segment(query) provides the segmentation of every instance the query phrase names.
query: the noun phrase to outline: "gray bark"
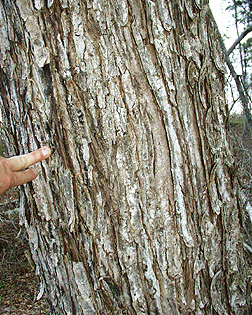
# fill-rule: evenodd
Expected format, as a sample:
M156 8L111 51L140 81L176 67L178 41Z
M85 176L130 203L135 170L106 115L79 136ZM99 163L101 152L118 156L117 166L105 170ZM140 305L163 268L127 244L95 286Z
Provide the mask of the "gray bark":
M21 221L25 224L29 237L32 255L41 279L41 293L49 297L50 314L248 314L250 303L248 289L247 267L242 244L240 212L236 196L236 182L232 175L233 161L228 145L225 123L227 115L223 89L224 79L224 58L220 51L217 32L206 1L192 0L187 1L115 0L77 1L1 0L0 5L0 53L1 94L0 103L3 120L2 127L8 137L15 142L16 153L27 152L47 143L54 151L50 159L41 163L39 177L25 188L22 197Z

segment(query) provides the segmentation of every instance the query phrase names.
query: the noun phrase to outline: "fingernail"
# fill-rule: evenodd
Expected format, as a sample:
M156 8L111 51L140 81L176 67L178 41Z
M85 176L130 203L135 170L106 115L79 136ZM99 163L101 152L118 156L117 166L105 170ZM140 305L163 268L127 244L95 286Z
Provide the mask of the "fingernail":
M38 173L38 170L36 168L32 168L32 170L35 176L37 177Z
M51 153L51 149L49 147L46 147L42 148L42 153L45 158L49 156Z

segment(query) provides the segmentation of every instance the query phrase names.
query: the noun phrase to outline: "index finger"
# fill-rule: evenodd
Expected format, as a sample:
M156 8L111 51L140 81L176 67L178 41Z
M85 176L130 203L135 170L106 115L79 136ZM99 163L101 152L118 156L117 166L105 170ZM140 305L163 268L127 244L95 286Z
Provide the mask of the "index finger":
M45 159L50 156L51 152L50 148L46 146L42 148L27 154L22 155L18 156L13 156L15 157L8 158L8 162L10 166L11 171L20 171L25 169L32 165Z

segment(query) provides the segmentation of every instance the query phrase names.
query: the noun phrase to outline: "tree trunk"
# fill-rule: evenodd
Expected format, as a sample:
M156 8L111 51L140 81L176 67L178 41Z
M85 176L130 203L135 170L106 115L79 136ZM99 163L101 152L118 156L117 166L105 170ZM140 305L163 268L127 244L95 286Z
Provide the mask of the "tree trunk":
M233 162L227 141L226 127L227 111L224 98L224 58L220 51L216 32L206 0L87 0L83 1L71 0L0 0L0 38L1 110L5 133L15 141L16 153L25 153L46 144L53 148L53 156L40 164L40 176L24 188L21 218L27 229L32 253L41 282L41 292L49 296L50 314L248 314L250 302L248 291L247 267L242 244L241 215L237 202L237 186L232 172Z

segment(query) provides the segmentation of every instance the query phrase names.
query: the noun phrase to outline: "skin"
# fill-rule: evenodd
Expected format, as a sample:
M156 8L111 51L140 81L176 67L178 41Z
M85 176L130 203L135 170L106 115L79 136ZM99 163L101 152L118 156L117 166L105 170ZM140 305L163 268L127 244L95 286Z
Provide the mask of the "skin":
M10 158L6 158L0 157L0 196L6 191L11 188L24 184L31 181L37 177L38 171L34 168L28 168L31 166L49 157L51 153L51 151L49 147L46 146L30 153L18 156L15 156Z

